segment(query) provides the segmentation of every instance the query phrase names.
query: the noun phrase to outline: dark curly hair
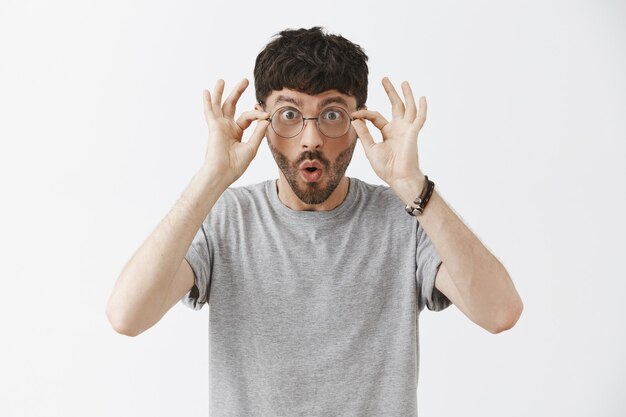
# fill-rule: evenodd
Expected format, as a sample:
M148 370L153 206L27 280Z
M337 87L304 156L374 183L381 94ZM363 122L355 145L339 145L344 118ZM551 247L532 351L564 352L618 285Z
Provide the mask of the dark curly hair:
M365 104L367 98L368 76L367 56L361 47L341 36L326 33L324 28L316 26L309 29L286 29L274 35L274 39L257 55L254 71L256 101L265 108L265 101L272 91L287 88L313 95L333 89L356 98L357 110Z

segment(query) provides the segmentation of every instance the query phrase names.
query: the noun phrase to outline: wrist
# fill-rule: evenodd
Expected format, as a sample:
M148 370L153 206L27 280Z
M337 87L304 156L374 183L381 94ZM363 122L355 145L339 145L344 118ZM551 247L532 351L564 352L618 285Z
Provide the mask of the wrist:
M396 181L390 184L391 187L404 204L412 204L416 197L422 195L427 184L425 175L420 171L418 174L412 177Z
M215 169L208 165L203 164L199 170L196 173L195 177L199 180L204 183L211 188L218 189L222 191L226 190L232 183L224 174Z

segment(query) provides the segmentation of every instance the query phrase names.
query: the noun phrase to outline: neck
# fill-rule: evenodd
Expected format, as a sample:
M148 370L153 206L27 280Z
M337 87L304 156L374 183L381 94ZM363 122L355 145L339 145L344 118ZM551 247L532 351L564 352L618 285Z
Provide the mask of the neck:
M295 211L327 211L332 210L340 205L344 201L349 189L349 181L348 177L344 176L330 196L323 202L319 204L308 204L301 201L293 191L281 171L277 183L276 182L279 200L286 206Z

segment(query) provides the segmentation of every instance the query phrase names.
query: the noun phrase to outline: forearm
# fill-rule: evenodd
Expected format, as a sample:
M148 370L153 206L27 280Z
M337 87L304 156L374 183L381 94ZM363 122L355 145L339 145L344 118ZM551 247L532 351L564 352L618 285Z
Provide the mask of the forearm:
M185 255L202 223L215 203L228 186L216 175L203 166L193 178L174 206L129 260L118 277L107 305L107 315L111 323L121 328L131 329L148 327L158 321L164 313L163 307L171 281L183 261Z
M444 201L436 187L423 213L417 218L438 252L450 276L450 280L456 289L455 294L460 309L474 322L489 330L506 328L516 322L523 308L521 299L506 269ZM420 180L404 187L398 193L406 204L422 193L423 175Z

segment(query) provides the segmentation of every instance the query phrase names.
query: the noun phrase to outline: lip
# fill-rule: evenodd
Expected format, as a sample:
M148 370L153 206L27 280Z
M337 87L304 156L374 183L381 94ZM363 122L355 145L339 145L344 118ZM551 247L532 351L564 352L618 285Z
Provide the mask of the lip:
M309 161L304 161L299 167L300 170L305 170L303 169L314 167L318 169L322 170L323 168L320 162L316 160L310 161L312 160L307 160Z
M305 182L312 183L320 181L322 176L324 172L322 165L319 161L315 160L308 160L299 165L301 175ZM312 172L307 171L307 168L312 168L312 167L316 168L316 171Z
M319 169L313 172L309 172L305 169L304 169L300 171L301 178L302 177L306 183L315 183L321 180L323 174L323 170Z

